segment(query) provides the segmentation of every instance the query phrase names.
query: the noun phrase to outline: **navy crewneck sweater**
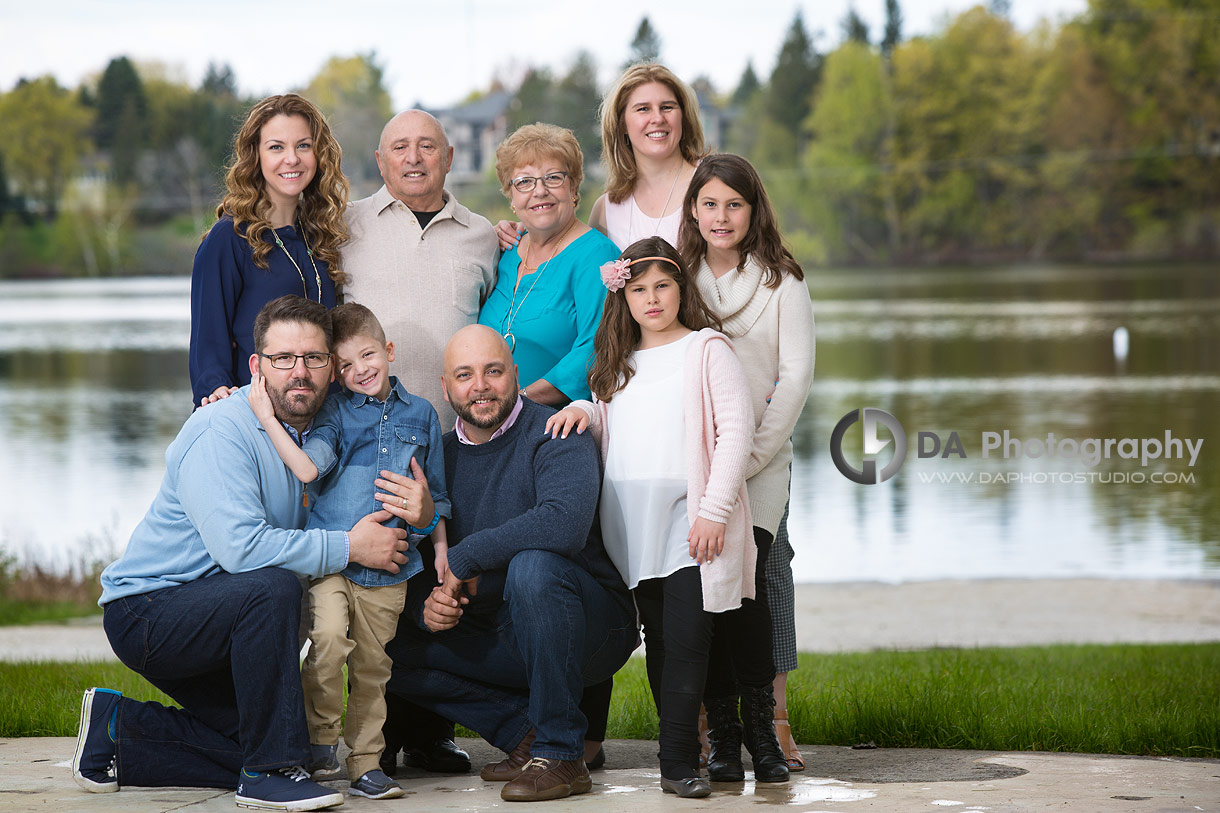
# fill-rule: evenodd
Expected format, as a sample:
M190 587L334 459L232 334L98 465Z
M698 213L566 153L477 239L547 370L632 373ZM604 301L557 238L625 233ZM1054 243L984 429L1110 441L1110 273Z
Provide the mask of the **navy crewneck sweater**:
M513 426L500 437L479 445L460 444L454 431L444 435L445 463L452 513L448 526L450 570L461 580L505 570L515 553L529 549L548 550L578 562L605 588L616 593L627 606L631 601L621 576L605 552L596 518L600 479L598 452L590 433L553 439L545 431L545 423L554 410L523 398L523 409ZM502 579L491 578L487 585L503 584ZM481 582L479 598L484 598Z

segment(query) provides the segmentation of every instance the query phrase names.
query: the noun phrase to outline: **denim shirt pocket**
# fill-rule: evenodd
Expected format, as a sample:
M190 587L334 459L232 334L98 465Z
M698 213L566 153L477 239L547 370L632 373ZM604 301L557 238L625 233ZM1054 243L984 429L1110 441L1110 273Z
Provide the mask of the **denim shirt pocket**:
M394 424L395 448L392 457L392 462L396 470L407 476L412 476L410 463L413 456L421 468L425 468L429 442L429 433L427 424L414 422Z

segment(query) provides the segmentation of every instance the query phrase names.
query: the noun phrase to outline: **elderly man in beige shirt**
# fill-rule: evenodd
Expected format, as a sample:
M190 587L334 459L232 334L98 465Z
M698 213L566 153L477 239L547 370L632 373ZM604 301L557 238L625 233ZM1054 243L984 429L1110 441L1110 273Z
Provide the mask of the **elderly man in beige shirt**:
M346 213L351 239L341 250L342 267L349 279L342 289L344 302L359 302L370 308L400 352L390 368L410 393L424 397L437 409L443 426L452 427L455 416L441 394L440 377L444 345L458 329L476 322L481 304L495 285L499 243L488 220L464 207L443 187L454 156L443 127L432 115L420 110L408 110L392 118L383 129L375 157L385 184L376 194L352 203Z

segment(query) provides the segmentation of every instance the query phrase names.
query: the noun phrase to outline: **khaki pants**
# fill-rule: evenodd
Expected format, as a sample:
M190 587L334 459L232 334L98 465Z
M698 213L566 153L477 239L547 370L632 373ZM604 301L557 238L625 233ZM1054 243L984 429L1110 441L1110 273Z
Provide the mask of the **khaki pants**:
M407 584L368 588L355 584L339 573L311 582L309 593L310 637L312 645L302 667L302 680L311 744L337 744L341 729L352 752L346 763L351 782L376 767L384 745L382 727L386 716L385 687L391 673L392 662L384 647L393 638L405 601ZM341 668L346 661L348 667L349 693L345 726L341 727L343 708L343 682Z

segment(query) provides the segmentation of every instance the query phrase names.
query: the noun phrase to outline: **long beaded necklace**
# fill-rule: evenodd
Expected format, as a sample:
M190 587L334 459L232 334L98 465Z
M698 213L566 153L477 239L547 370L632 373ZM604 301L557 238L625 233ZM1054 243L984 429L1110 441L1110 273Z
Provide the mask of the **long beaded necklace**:
M555 248L550 257L539 266L537 271L533 273L533 279L530 286L519 305L516 304L516 298L520 285L520 279L515 287L503 330L503 334L510 347L510 352L515 351L515 336L511 330L513 322L536 286L537 282L551 262L558 253L568 232L574 227L577 221L574 217L572 221L564 230L556 241ZM529 256L532 250L532 238L526 250L526 257L523 262L523 267L529 271Z
M298 220L294 223L306 248L315 276L316 289L318 293L317 301L321 304L321 290L320 275L313 257L312 250L307 241L305 233ZM288 258L297 271L303 286L303 296L308 300L307 284L301 268L291 254L287 250L277 232L273 231L275 242Z

